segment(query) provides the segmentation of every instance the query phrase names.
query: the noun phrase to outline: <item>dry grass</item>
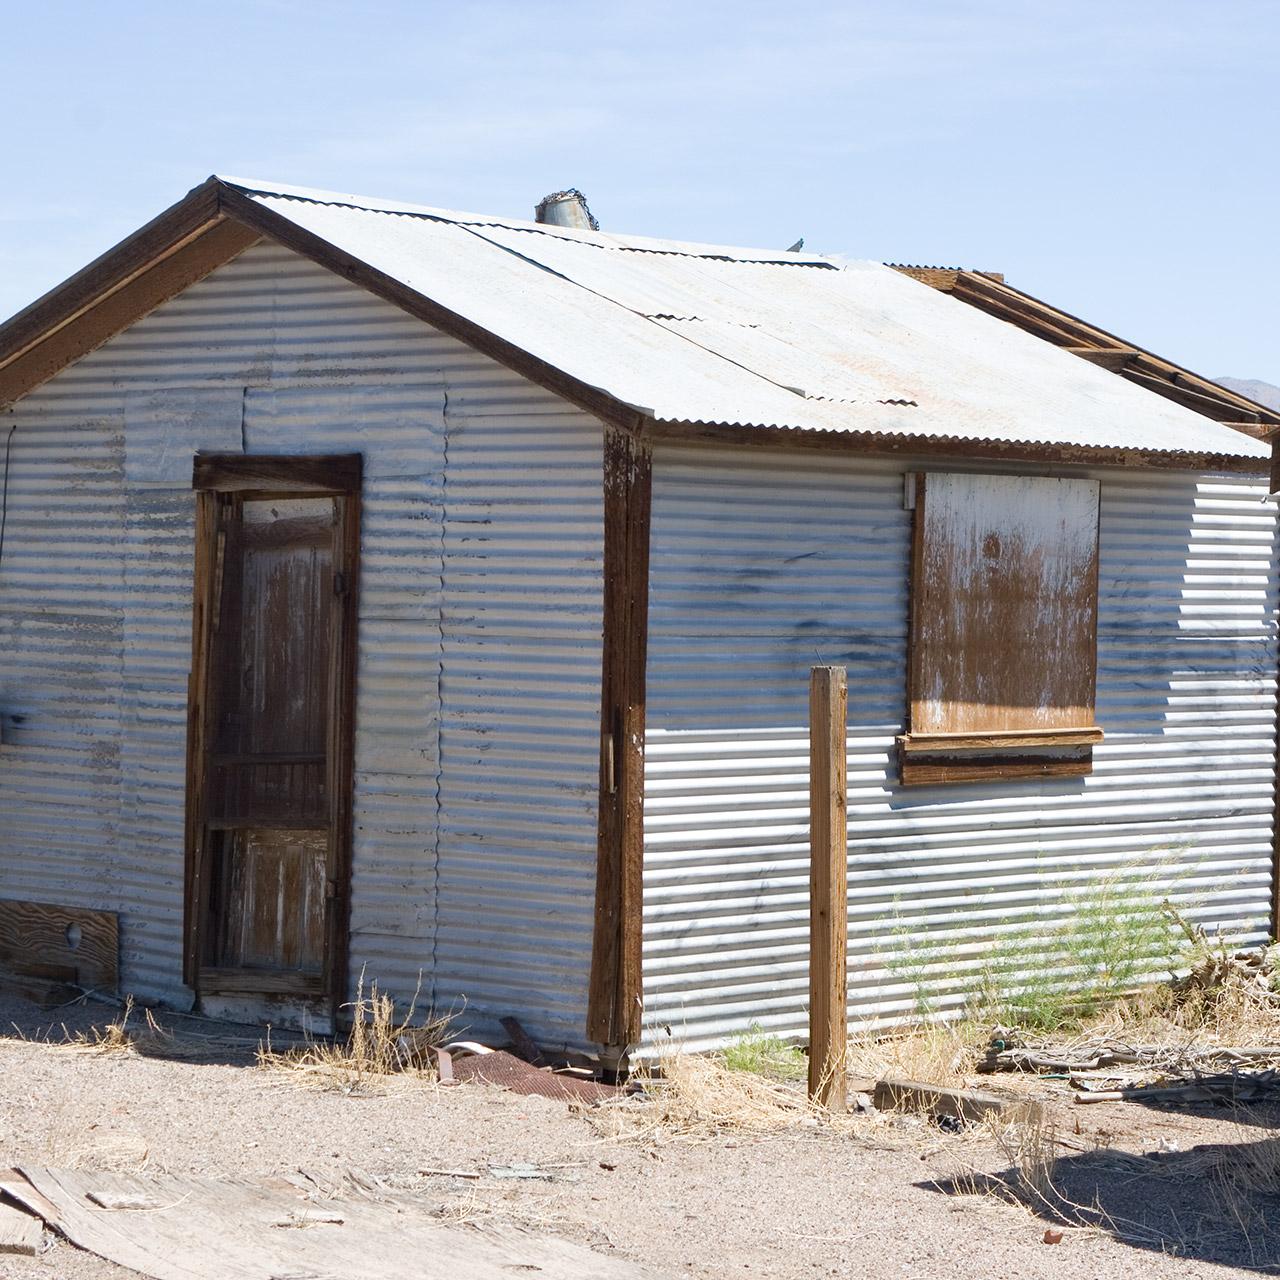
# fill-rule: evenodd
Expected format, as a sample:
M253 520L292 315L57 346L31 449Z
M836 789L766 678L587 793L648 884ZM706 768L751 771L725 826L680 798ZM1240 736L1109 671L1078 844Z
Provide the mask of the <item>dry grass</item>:
M121 1012L118 1017L100 1026L96 1025L73 1034L64 1031L66 1044L73 1049L100 1054L145 1053L162 1050L169 1054L174 1052L174 1035L157 1021L151 1009L144 1009L142 1025L129 1026L134 1012L134 1001L131 995L126 997Z
M403 1017L397 1016L394 999L379 992L375 982L366 996L362 974L355 1000L343 1007L351 1010L351 1029L345 1042L312 1041L283 1051L274 1051L269 1040L257 1050L257 1065L264 1069L293 1073L311 1084L348 1094L384 1086L392 1076L419 1080L434 1078L435 1073L429 1049L445 1042L455 1015L430 1016L420 1025L411 1025L416 1009L417 992Z
M990 1028L975 1021L923 1024L883 1036L868 1034L852 1039L848 1047L848 1071L851 1077L870 1080L891 1076L950 1087L963 1087L974 1070L990 1036Z
M808 1100L804 1084L788 1084L726 1065L722 1057L672 1050L636 1070L632 1079L641 1087L638 1095L622 1096L585 1113L598 1132L612 1139L653 1144L672 1141L703 1141L729 1135L764 1135L799 1128L835 1127L848 1130L857 1122L855 1117L835 1114Z
M1165 1069L1173 1069L1180 1058L1216 1048L1274 1049L1280 1058L1280 998L1256 972L1259 961L1255 953L1252 967L1234 963L1232 958L1199 934L1201 952L1186 977L1141 989L1080 1015L1059 1029L1026 1036L1017 1032L1020 1043L1039 1046L1053 1056L1069 1057L1075 1049L1102 1042L1167 1048ZM893 1075L950 1087L970 1085L995 1027L990 1022L977 1017L960 1021L927 1023L877 1036L872 1032L849 1042L849 1071L853 1077L876 1078Z
M936 1184L951 1194L988 1196L1005 1203L1020 1206L1043 1221L1079 1230L1101 1231L1145 1247L1158 1247L1170 1243L1142 1223L1113 1216L1096 1200L1091 1204L1080 1203L1064 1192L1058 1177L1062 1153L1055 1123L1034 1107L1010 1115L992 1116L974 1130L974 1138L992 1143L1007 1167L997 1173L981 1171L966 1159L968 1144L954 1143L948 1148L952 1167ZM1117 1151L1107 1156L1138 1165L1144 1161ZM1141 1176L1141 1171L1128 1171L1128 1176Z
M73 1046L101 1053L116 1053L132 1051L135 1046L135 1034L128 1025L133 1009L133 996L127 996L120 1017L100 1027L95 1026L86 1031L76 1033L69 1041ZM145 1010L149 1032L153 1034L162 1034L150 1010Z
M1280 1227L1275 1214L1276 1197L1280 1194L1280 1138L1257 1136L1268 1131L1257 1124L1236 1123L1221 1142L1180 1151L1141 1154L1115 1150L1097 1153L1105 1161L1098 1178L1110 1181L1112 1196L1119 1186L1128 1189L1127 1201L1140 1208L1146 1200L1161 1200L1160 1184L1180 1183L1194 1190L1192 1211L1162 1214L1158 1222L1145 1222L1108 1212L1097 1200L1091 1205L1078 1204L1062 1193L1057 1181L1057 1138L1051 1129L1006 1138L1001 1148L1011 1167L999 1178L976 1176L967 1190L996 1194L1022 1203L1038 1214L1072 1226L1097 1228L1126 1241L1180 1256L1244 1255L1273 1269L1280 1251Z

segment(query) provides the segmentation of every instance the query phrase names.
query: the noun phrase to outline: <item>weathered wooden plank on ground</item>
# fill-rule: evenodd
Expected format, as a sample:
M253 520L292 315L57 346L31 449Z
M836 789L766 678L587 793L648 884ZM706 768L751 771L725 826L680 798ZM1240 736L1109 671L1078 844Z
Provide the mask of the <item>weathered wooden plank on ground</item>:
M0 1202L0 1254L14 1254L34 1256L40 1248L43 1229L41 1219L22 1209Z
M368 1192L353 1184L341 1196L309 1198L279 1179L255 1182L163 1175L142 1177L94 1171L22 1167L24 1181L10 1192L31 1206L52 1204L57 1229L77 1246L157 1280L266 1280L270 1276L305 1275L320 1280L424 1280L508 1280L516 1273L536 1274L544 1280L660 1280L656 1273L557 1238L511 1229L450 1226L431 1216L421 1197L401 1192ZM148 1204L146 1209L103 1209L102 1202Z
M876 1083L873 1100L877 1109L914 1111L972 1121L980 1120L988 1114L1017 1110L1025 1115L1038 1114L1040 1108L1038 1103L971 1090L952 1089L927 1083L884 1077Z

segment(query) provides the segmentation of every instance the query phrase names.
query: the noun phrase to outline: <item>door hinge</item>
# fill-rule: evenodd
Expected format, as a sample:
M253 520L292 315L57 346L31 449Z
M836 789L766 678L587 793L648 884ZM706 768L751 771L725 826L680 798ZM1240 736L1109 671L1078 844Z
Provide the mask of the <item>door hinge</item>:
M333 576L333 585L334 595L338 597L342 597L346 596L348 590L347 575L341 571L336 571Z
M615 737L613 731L602 735L602 759L604 792L609 795L616 795L617 787L615 751Z
M332 901L336 899L338 895L338 882L334 879L330 878L325 881L325 901Z

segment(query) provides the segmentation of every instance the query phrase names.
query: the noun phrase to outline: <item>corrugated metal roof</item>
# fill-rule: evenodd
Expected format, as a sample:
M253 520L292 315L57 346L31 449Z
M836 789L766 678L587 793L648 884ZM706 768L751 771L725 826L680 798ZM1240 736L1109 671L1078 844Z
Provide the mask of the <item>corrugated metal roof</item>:
M625 237L224 177L248 197L384 274L576 379L656 419L817 431L1267 458L1268 446L1183 408L876 262Z

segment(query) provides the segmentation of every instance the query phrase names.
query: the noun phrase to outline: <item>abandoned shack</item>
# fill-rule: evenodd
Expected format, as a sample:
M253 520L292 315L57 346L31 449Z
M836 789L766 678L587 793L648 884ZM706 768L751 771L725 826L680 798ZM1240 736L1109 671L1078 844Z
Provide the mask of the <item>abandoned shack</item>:
M945 946L971 966L1019 921L1059 918L1119 868L1139 866L1196 920L1250 943L1273 929L1276 744L1276 513L1266 476L1276 415L981 274L651 240L227 179L213 179L0 329L4 510L0 568L0 899L118 916L121 989L178 1005L323 1027L361 979L419 1007L458 1008L477 1034L512 1012L543 1042L620 1047L671 1034L700 1048L750 1025L801 1036L808 990L808 671L817 663L848 668L848 1011L855 1022L909 1013L915 996L893 955ZM942 970L930 977L944 1006L962 979Z

